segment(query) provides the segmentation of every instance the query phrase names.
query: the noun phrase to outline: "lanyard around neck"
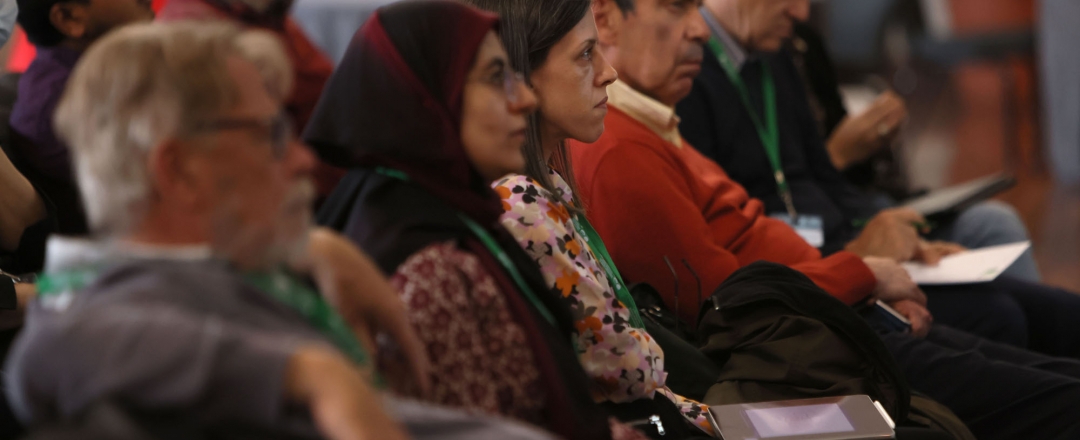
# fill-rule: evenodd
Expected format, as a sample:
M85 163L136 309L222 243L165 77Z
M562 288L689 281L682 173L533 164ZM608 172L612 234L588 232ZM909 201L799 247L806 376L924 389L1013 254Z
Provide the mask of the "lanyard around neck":
M465 214L458 212L458 216L469 229L492 254L517 286L521 292L534 306L540 315L552 325L558 328L558 324L553 315L547 307L539 298L510 259L508 255L490 233ZM410 181L409 176L403 171L385 167L379 167L374 170L380 174L403 181Z
M582 236L605 272L620 302L629 309L631 327L639 329L644 328L644 324L634 300L616 267L610 257L605 245L595 230L583 215L575 215L572 221L580 236Z
M762 89L765 121L762 121L751 100L749 90L742 78L734 62L725 50L721 42L715 36L709 39L708 45L718 59L724 71L739 93L742 103L749 114L764 148L772 169L778 192L793 222L797 214L793 204L791 191L783 171L780 153L780 141L777 112L775 84L771 69L767 62L762 62Z
M337 348L347 355L358 365L367 366L369 362L368 355L342 316L320 295L293 277L279 271L247 274L243 277L248 283L299 313L311 324L317 328L334 343Z

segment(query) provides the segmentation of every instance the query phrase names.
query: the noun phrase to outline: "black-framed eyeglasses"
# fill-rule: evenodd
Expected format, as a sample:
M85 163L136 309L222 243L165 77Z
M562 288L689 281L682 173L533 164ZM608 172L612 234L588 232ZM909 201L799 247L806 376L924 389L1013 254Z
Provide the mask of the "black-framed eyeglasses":
M267 134L271 147L271 152L275 158L280 159L284 157L289 145L295 134L291 120L286 114L282 113L270 119L244 118L219 118L198 123L192 128L196 132L231 130L257 130Z

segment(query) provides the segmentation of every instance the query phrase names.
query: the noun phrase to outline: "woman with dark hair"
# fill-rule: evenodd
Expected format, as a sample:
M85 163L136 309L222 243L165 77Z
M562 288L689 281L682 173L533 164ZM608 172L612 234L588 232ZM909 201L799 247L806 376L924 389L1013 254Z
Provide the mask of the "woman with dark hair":
M578 331L577 349L581 365L592 378L604 401L619 404L653 399L657 405L677 406L683 417L706 432L712 432L701 405L677 395L665 386L664 354L658 343L648 334L632 298L599 239L586 220L582 206L574 192L574 180L565 145L566 138L593 143L603 132L607 98L606 87L616 80L616 73L596 48L597 31L588 0L469 0L473 5L501 14L502 38L514 67L521 71L540 99L539 109L530 116L523 151L528 162L525 175L515 174L498 181L494 187L503 199L502 223L539 266L547 284L545 291L569 303ZM611 406L618 415L619 405Z
M319 212L319 223L341 230L374 257L401 293L411 319L428 350L435 373L430 401L519 419L541 426L566 439L637 439L641 434L609 419L594 402L591 384L577 361L571 342L577 338L570 312L562 301L545 294L546 286L535 265L499 223L502 208L499 196L489 187L490 182L509 173L522 171L526 162L520 151L526 128L525 116L535 110L536 98L512 68L496 34L497 17L453 1L428 0L400 2L379 9L357 33L319 103L304 137L326 161L351 170ZM391 377L393 368L383 369Z

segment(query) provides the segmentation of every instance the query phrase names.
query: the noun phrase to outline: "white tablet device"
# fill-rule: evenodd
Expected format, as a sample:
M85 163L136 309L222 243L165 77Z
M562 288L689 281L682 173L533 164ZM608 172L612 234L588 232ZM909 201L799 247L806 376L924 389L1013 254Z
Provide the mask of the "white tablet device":
M717 427L721 438L725 440L750 440L769 439L786 440L795 439L818 440L894 439L894 431L888 416L866 395L850 396L715 406L709 408L710 421Z

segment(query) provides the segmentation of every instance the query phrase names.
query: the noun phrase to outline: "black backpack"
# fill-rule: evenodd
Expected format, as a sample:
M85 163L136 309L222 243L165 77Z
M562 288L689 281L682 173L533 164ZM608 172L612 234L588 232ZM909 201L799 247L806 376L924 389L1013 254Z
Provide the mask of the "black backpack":
M704 399L707 404L727 404L859 394L865 394L880 402L895 420L905 420L909 410L911 392L898 366L880 338L854 309L827 294L802 273L778 264L758 262L738 270L720 286L702 308L699 317L698 335L701 341L700 350L723 369Z

